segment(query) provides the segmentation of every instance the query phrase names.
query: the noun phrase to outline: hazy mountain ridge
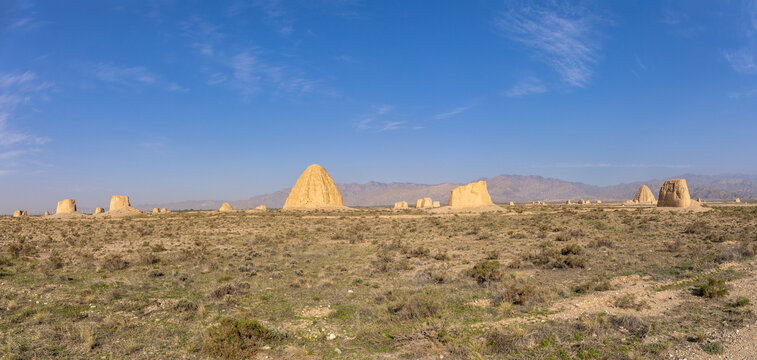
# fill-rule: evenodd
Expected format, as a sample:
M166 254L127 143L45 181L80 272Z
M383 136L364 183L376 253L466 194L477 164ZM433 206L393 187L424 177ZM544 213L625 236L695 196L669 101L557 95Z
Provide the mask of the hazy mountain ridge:
M487 181L489 190L494 202L501 203L512 201L517 202L579 200L577 199L612 201L631 199L641 185L648 185L655 195L665 179L659 179L606 186L598 186L532 175L500 175L495 177L478 179ZM369 182L364 184L351 183L337 184L347 206L371 206L390 205L398 201L408 201L412 206L417 198L430 197L446 205L450 190L460 184L451 183L433 184L395 183ZM728 174L718 175L705 175L685 174L674 178L686 178L693 198L700 197L705 200L731 200L739 196L742 200L757 199L757 175ZM272 193L252 197L245 200L229 201L235 209L248 209L263 204L270 208L279 208L283 206L290 189L283 189ZM135 205L140 209L149 210L153 208L212 210L219 208L224 201L220 200L203 200L171 203Z

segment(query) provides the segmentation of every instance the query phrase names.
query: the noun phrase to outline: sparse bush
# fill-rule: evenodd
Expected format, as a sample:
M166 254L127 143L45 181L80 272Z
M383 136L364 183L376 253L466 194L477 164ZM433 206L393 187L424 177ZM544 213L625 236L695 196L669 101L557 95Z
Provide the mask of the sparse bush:
M393 315L402 320L417 320L433 316L437 314L441 307L437 295L429 292L421 292L415 294L404 300L395 303L389 306L388 309Z
M718 354L723 354L725 350L723 346L720 342L709 342L701 345L702 350L709 354L717 355Z
M624 309L633 309L639 311L650 306L648 304L646 301L637 301L636 296L630 293L617 297L614 302L614 306Z
M528 305L545 301L544 300L544 294L535 286L519 279L513 279L506 282L505 283L502 290L494 294L493 302L494 306L498 306L504 302L516 305Z
M521 348L527 346L529 341L527 334L523 329L517 326L513 326L505 328L495 328L486 332L485 336L487 347L497 354L509 354L517 351Z
M121 270L125 269L129 264L118 254L109 254L103 261L103 266L104 268L112 271Z
M704 234L710 231L711 227L705 222L703 221L696 221L687 226L683 232L686 234Z
M420 246L410 251L408 254L411 257L428 257L430 254L430 249L422 246Z
M723 297L727 295L728 291L725 280L718 278L712 277L707 278L707 282L698 286L694 289L694 293L699 296L707 298L718 298Z
M611 317L611 323L621 328L626 330L633 335L639 338L644 338L648 333L650 329L649 325L648 325L638 317L631 315L619 315Z
M503 274L500 270L500 264L498 261L490 260L485 260L477 263L470 269L466 271L466 275L475 279L479 285L484 285L491 282L498 281L502 280Z
M277 329L273 330L264 326L255 320L249 319L230 319L226 318L221 320L220 325L208 329L207 336L203 347L203 351L210 356L228 359L253 358L255 354L264 344L282 340L286 337L286 333L283 333Z

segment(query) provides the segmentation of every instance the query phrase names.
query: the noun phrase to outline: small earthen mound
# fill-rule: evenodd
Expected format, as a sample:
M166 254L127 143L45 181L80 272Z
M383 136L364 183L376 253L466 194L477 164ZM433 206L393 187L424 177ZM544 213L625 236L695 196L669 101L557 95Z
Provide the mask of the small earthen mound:
M160 212L163 213L171 213L169 212L171 211L166 208L161 208Z
M582 205L586 204L586 201L582 199L579 199L578 204Z
M416 205L415 207L419 209L424 208L433 208L433 200L430 198L421 198L423 199L419 199L416 201Z
M469 208L493 206L494 205L488 192L486 181L477 181L479 182L470 183L466 185L455 188L450 191L449 202L449 206L452 208Z
M440 201L434 201L432 202L432 206L433 208L437 208L441 207Z
M157 208L153 208L152 213L155 214L159 214L160 210Z
M598 204L602 204L602 200L596 200L595 203Z
M567 200L566 203L566 205L571 205L572 204L571 200Z
M50 216L50 215L49 211L45 211L43 216Z
M233 211L233 210L232 206L228 203L223 203L219 210L221 212L228 212Z
M13 217L24 217L28 216L27 213L27 211L23 210L17 210L13 212Z
M394 209L400 210L401 209L408 209L409 207L408 203L405 201L399 201L394 204Z
M646 185L642 185L636 193L633 199L634 203L643 203L652 204L656 202L653 194L650 189Z
M257 210L266 211L267 209L266 205L260 205L255 208L255 210Z
M734 202L737 203L741 203L741 202L740 198L735 198Z
M331 177L322 166L315 164L308 167L298 179L286 200L283 209L308 209L331 208L345 208L342 196L339 190Z
M511 201L509 202L509 206L515 206L515 203Z
M101 214L105 212L104 208L99 207L95 209L94 214Z
M670 180L666 180L660 190L657 205L659 207L688 207L692 205L692 203L688 189L686 179L672 179Z

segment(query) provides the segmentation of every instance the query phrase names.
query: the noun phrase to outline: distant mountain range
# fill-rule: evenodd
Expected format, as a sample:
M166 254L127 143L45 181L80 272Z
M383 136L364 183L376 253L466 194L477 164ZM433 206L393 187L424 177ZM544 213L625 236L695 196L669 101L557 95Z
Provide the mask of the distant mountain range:
M648 185L656 195L665 179L660 179L607 186L598 186L538 176L500 175L495 177L476 179L487 181L489 193L496 203L541 201L590 200L615 201L631 199L641 185ZM391 205L398 201L406 201L412 205L418 198L429 197L446 204L451 189L462 184L448 183L429 185L425 184L368 182L364 184L350 183L337 185L341 192L346 206L370 206ZM757 199L757 175L726 174L722 175L703 175L685 174L673 178L683 178L687 180L692 198L700 197L706 201L731 200L738 197L744 200ZM235 209L248 209L263 204L270 208L278 208L282 207L291 189L287 188L268 194L255 196L246 200L229 201ZM143 210L166 207L175 210L186 209L205 210L218 209L225 200L200 200L171 203L134 205Z

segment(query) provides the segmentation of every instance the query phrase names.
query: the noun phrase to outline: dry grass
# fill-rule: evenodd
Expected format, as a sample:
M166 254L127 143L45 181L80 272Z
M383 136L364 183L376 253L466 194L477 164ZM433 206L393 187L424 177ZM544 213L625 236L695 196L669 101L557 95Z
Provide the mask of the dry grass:
M664 358L669 350L694 336L707 352L717 353L723 345L712 334L739 327L754 318L751 299L728 294L729 282L753 273L721 270L726 263L753 262L757 241L757 207L723 207L704 213L661 212L650 209L627 210L605 205L589 208L550 206L518 206L504 213L430 215L420 211L401 213L377 209L348 212L184 213L116 219L0 219L0 358L249 358L264 354L273 358L328 358L338 356L337 348L346 358L490 358ZM608 290L623 292L627 284L612 280L634 275L660 291L673 291L677 302L670 310L656 310L641 294L613 295ZM610 300L598 303L595 314L554 317L557 303L597 299L605 293Z

